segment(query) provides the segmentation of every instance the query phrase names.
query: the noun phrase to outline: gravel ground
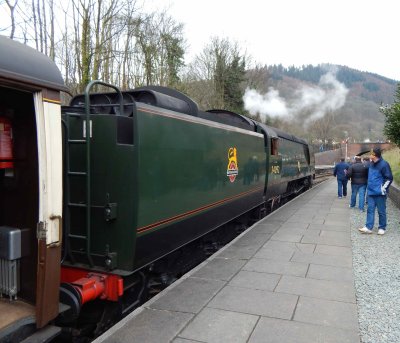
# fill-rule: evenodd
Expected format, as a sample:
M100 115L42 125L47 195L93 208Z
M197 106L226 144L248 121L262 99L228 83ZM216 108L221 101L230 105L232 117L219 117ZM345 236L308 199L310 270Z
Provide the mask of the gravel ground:
M386 234L382 236L376 235L378 218L376 213L374 234L366 235L358 232L358 228L364 226L366 218L366 212L362 213L357 209L351 209L350 221L351 225L351 235L353 250L353 262L361 339L361 343L400 343L400 221L400 211L389 198L387 205L388 224Z

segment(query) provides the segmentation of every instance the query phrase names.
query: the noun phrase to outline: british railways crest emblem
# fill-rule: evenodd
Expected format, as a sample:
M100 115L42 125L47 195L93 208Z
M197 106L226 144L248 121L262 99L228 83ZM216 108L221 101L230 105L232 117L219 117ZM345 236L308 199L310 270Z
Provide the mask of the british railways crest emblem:
M234 147L232 148L231 146L228 151L228 158L227 175L229 178L230 182L234 182L238 173L237 151L238 150Z

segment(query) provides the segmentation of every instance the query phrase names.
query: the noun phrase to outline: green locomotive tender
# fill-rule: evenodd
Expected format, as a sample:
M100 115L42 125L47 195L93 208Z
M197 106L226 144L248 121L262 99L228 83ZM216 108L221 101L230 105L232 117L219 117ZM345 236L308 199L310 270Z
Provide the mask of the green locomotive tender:
M66 210L65 265L73 266L76 262L88 268L124 276L132 273L214 229L254 209L262 209L272 202L311 186L313 168L308 146L305 141L253 121L237 114L225 111L200 112L192 101L182 94L163 87L147 87L122 93L121 98L125 103L122 116L119 106L117 93L85 94L89 103L84 103L85 96L74 97L70 106L63 109L63 116L67 128L65 153L69 156L66 177ZM87 200L86 183L90 185L90 205ZM89 117L83 110L84 104L91 111ZM86 174L86 164L90 165L91 175ZM89 127L90 142L84 137ZM91 221L87 226L88 207ZM86 151L90 143L90 156Z

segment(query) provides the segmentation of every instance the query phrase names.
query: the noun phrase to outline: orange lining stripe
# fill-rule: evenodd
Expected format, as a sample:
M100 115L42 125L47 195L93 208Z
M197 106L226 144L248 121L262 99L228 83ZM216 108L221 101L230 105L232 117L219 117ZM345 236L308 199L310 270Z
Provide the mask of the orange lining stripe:
M261 186L249 191L241 193L237 195L206 205L197 209L186 212L157 222L137 229L137 233L142 233L152 229L158 226L186 217L190 215L215 206L246 195L252 193L253 193L262 189L264 189L264 186Z
M47 99L49 98L43 98L43 101L51 103L60 104L61 104L61 101L57 100Z

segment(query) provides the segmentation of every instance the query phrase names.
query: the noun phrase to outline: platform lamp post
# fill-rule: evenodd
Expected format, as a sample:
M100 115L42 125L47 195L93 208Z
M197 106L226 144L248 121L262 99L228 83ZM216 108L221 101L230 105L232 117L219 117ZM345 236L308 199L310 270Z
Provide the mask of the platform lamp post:
M345 144L345 154L346 162L348 162L348 142L350 137L348 137L347 139L346 137Z
M347 137L344 142L345 144L345 162L347 162L348 158L348 141L349 139L348 135L348 131L343 131L345 137Z

